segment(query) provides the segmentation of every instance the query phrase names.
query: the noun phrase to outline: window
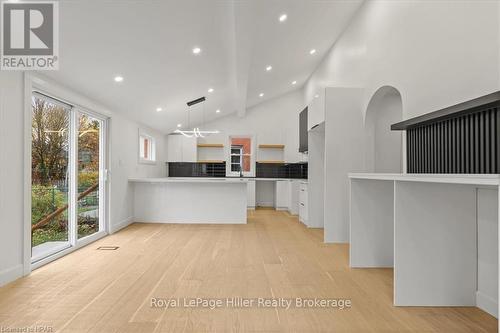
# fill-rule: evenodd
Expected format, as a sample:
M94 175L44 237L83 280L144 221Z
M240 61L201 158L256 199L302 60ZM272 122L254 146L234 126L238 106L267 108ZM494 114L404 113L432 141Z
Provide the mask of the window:
M248 136L233 136L229 138L230 144L230 154L229 158L230 164L230 173L234 175L239 175L241 171L241 173L246 176L250 176L252 173L254 168L252 167L254 160L252 153L252 138Z
M139 132L139 158L140 162L145 163L155 163L156 159L156 147L154 138L142 132Z
M239 145L232 145L231 148L231 170L232 172L236 172L243 171L243 163L242 165L243 157L243 146Z

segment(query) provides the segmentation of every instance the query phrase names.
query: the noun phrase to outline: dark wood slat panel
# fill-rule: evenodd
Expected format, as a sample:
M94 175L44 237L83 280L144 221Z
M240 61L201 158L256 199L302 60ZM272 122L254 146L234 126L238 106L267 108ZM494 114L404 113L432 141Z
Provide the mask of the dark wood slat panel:
M499 173L500 163L500 139L498 131L500 124L500 115L499 108L495 106L479 112L464 114L458 117L407 129L407 171L411 173Z

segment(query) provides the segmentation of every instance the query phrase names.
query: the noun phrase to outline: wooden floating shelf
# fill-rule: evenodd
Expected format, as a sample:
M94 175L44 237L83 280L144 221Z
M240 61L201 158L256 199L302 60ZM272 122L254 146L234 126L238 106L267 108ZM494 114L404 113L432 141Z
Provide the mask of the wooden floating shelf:
M201 143L196 145L198 146L196 147L205 148L223 148L224 146L223 144L213 143L204 143L206 144Z
M285 145L283 144L261 144L257 147L266 149L270 148L279 149L284 149L285 147Z
M225 163L225 161L221 160L198 160L197 163Z
M262 161L257 161L257 163L261 163L274 164L284 164L285 162L286 161L278 160L260 160Z

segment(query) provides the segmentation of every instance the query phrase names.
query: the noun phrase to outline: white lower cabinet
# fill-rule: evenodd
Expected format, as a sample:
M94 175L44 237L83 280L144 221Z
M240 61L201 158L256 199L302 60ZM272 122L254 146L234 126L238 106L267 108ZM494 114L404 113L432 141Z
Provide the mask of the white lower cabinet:
M289 197L290 185L289 187L290 181L288 180L278 180L276 181L275 192L275 208L278 210L288 210L289 208Z
M290 214L294 215L298 215L299 213L299 199L300 185L300 181L298 180L289 180L289 205L288 210Z
M299 195L299 221L307 225L308 221L308 186L307 182L301 181L299 186L300 190Z
M247 184L247 208L250 209L255 209L256 203L256 184L255 180L249 180Z

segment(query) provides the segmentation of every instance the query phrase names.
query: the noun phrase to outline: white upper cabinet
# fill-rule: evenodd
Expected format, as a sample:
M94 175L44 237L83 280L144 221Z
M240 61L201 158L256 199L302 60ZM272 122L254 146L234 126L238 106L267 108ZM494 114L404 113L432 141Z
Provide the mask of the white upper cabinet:
M182 135L168 135L167 142L167 157L168 155L167 162L197 162L197 138L188 138Z
M310 130L317 125L318 125L325 121L325 90L323 89L317 92L314 96L308 107L308 130Z
M188 138L181 135L183 137L182 142L182 161L185 162L197 162L197 138Z

